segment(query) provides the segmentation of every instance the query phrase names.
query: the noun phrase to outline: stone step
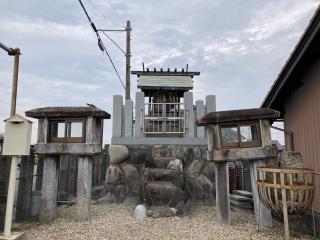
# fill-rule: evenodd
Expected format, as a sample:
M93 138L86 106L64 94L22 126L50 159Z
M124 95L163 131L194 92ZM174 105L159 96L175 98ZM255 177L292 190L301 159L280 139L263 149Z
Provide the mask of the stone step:
M145 185L143 190L142 192L142 196L146 205L149 206L166 206L175 207L178 203L183 202L185 202L186 197L186 193L179 187L168 181L152 181L154 182L149 182Z
M253 197L253 196L252 192L251 192L244 190L235 190L234 189L233 194L239 195L252 199Z
M172 217L177 216L178 210L176 208L172 208L164 206L155 206L148 209L147 214L148 217L158 218L167 217Z
M156 168L161 168L166 169L170 161L176 159L173 157L153 157L153 161L155 165Z
M230 199L230 202L231 206L232 206L243 209L247 209L251 210L253 209L253 205L252 203L244 202L246 203L242 202L236 201L232 199Z
M143 176L144 181L169 181L171 182L175 185L181 188L185 187L184 186L184 178L181 172L177 170L170 169L154 168L145 168L142 173L142 178Z
M252 202L252 199L251 199L247 197L235 194L230 194L230 200L236 201L242 203L248 203Z

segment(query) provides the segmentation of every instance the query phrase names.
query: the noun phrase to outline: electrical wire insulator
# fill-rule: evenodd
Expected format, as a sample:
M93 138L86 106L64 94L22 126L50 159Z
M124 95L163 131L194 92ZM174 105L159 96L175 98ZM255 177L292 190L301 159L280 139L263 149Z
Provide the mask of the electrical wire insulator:
M102 41L99 37L98 39L98 43L99 49L103 52L104 52L104 48L105 49Z

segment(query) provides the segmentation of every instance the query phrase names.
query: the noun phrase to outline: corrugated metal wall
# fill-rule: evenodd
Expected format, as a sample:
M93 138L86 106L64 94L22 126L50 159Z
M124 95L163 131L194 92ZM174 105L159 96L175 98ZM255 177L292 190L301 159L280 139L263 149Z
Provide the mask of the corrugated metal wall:
M320 172L320 60L317 64L313 65L308 72L304 75L303 82L304 84L291 95L291 98L286 101L285 105L284 126L285 128L293 131L294 146L294 150L302 153L305 167L314 169L316 172ZM316 184L314 205L315 211L320 212L320 176L315 174L315 180ZM290 149L290 139L288 135L285 138L287 149Z

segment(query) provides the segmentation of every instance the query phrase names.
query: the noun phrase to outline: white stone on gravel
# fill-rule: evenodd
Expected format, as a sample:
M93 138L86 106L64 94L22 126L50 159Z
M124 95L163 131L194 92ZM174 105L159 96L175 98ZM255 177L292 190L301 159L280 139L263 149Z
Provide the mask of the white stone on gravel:
M145 207L146 206L139 204L141 205L139 205L135 208L133 216L137 219L142 219L146 217L146 213L147 211Z
M41 224L35 223L32 228L26 231L26 237L30 240L88 240L127 239L143 240L149 239L154 240L161 239L208 240L213 240L218 239L226 240L230 239L241 240L255 239L260 240L269 239L273 240L283 239L283 225L275 221L274 222L275 227L271 228L265 227L261 227L259 232L254 219L254 214L241 211L232 212L232 225L229 226L216 223L215 211L215 207L203 206L196 206L191 208L188 212L188 216L183 218L178 217L162 218L145 218L143 221L135 219L132 215L135 207L131 207L119 204L102 204L100 205L92 205L91 219L85 222L76 222L76 210L75 206L63 209L58 212L58 218L52 222L47 224ZM312 236L302 236L298 239L312 239Z

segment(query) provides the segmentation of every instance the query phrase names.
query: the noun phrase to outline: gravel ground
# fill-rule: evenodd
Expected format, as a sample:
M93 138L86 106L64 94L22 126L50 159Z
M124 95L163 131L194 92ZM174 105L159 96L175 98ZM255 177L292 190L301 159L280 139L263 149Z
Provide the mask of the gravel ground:
M153 218L147 218L143 220L137 220L132 217L134 207L116 204L105 204L101 205L92 205L92 219L86 222L75 222L75 207L71 207L59 210L57 219L49 224L34 224L33 227L26 232L27 239L32 240L46 240L55 239L60 240L75 239L79 240L98 239L161 239L225 239L260 239L282 239L283 233L283 229L281 224L276 222L274 228L268 228L262 227L258 233L258 226L254 224L254 215L250 213L240 211L232 212L232 226L221 225L217 224L215 218L214 207L200 206L192 207L189 211L187 217L181 218L177 217L152 219ZM313 239L304 235L294 239Z

